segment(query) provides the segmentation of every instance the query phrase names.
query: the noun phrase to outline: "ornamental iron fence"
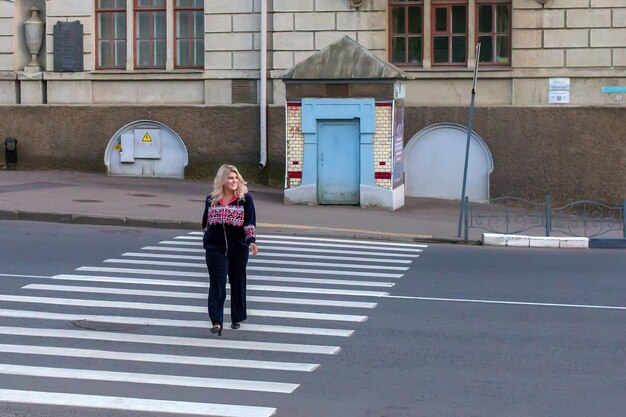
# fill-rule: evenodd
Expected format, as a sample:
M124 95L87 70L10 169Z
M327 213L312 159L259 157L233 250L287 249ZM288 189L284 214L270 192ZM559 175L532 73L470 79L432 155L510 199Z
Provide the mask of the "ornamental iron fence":
M474 228L494 233L517 234L528 231L534 233L539 230L541 234L546 236L559 235L582 237L596 237L605 235L611 232L621 232L622 236L626 239L626 198L623 202L621 207L612 207L597 201L583 200L575 201L560 207L551 207L551 196L547 194L544 203L536 203L520 198L509 196L498 197L481 203L470 203L466 196L464 207L464 238L468 241L469 229Z

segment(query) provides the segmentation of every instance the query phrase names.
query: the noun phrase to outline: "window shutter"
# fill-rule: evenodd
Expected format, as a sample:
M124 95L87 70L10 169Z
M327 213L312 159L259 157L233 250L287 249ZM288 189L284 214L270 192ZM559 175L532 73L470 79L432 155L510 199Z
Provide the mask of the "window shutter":
M78 72L83 71L83 25L77 20L72 22L58 22L54 25L53 36L54 72Z

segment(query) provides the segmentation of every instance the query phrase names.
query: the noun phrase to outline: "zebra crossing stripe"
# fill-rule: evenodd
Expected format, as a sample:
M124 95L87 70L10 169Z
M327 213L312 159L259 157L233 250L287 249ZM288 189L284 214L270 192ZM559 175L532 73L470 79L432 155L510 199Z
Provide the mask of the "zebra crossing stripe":
M339 243L308 242L299 241L297 242L289 242L289 245L294 247L301 246L324 247L349 248L355 249L370 250L373 255L378 255L379 251L396 252L416 252L416 248L396 247L374 246L368 246L359 244ZM268 243L273 244L285 244L286 242L274 239L258 239L257 242L263 245Z
M0 374L52 378L64 378L69 379L135 383L142 384L151 384L173 386L192 387L233 390L279 393L292 393L300 384L295 384L266 381L232 379L222 378L211 378L139 373L133 373L84 369L57 368L4 364L0 364Z
M200 277L208 281L208 272L192 272L172 270L149 269L133 268L102 267L95 267L83 266L76 269L76 271L95 272L124 273L148 275L161 275L170 276L193 277ZM254 276L258 279L261 279L261 276ZM176 284L176 281L172 280L172 283ZM343 282L343 280L335 280L339 282ZM251 285L246 288L251 289Z
M167 311L197 313L207 313L206 307L202 306L194 306L167 304L96 300L43 297L0 295L0 301L71 306L112 308L146 310ZM367 316L321 313L312 313L292 311L248 309L247 312L249 316L289 318L332 321L363 322L367 320Z
M317 364L261 361L239 359L228 359L212 357L186 356L176 355L111 351L88 349L64 348L44 346L0 344L0 352L33 355L56 356L61 357L82 358L155 363L165 363L183 365L192 365L270 370L308 372L312 372L321 365Z
M379 246L407 247L414 248L427 248L429 245L412 243L387 242L368 240L337 239L329 238L310 237L298 236L272 235L262 234L264 235L257 236L262 239L278 239L288 241L313 241L326 242L349 243L353 244L356 243L364 245ZM199 234L202 235L202 232L191 232L190 235L195 235Z
M93 315L59 313L19 310L0 309L0 317L23 318L45 320L82 321L87 321L101 323L111 323L133 325L154 326L158 326L182 328L197 328L206 329L209 324L208 320L184 320L119 316ZM354 332L354 330L344 329L335 329L308 327L284 326L251 324L246 322L242 324L238 331L245 331L305 335L343 337L350 337Z
M136 334L107 332L54 329L9 327L0 326L0 334L36 337L80 339L89 340L99 340L119 342L202 347L207 348L216 348L297 353L312 354L335 355L342 349L337 346L311 345L265 342L258 342L210 338L205 339L173 336L160 336Z
M252 266L248 265L247 270L272 272L291 272L316 274L350 276L383 277L381 278L401 278L404 274L380 273L374 272L348 271L317 269L291 268L272 267ZM102 261L105 263L115 263L139 265L166 266L189 267L206 269L206 264L200 263L178 262L141 260L129 259L109 259Z
M54 291L81 292L86 293L113 294L180 298L207 299L206 292L200 293L194 292L152 291L104 287L77 286L39 284L30 284L21 288L28 289ZM247 301L270 303L305 305L312 305L371 309L376 307L377 303L334 300L310 299L298 298L263 297L257 296L247 296ZM228 295L226 299L231 299Z
M79 286L55 285L43 284L30 284L21 288L26 289L53 291L60 291L89 293L130 295L160 297L203 299L207 298L206 292L201 293L195 292L153 291L120 288ZM333 300L290 298L247 296L247 301L284 304L310 305L361 308L366 308L371 309L376 307L376 303ZM226 299L230 299L229 295Z
M270 251L296 252L315 253L327 253L353 255L372 255L372 251L358 251L334 249L318 249L278 246L264 245L262 248L263 253ZM172 246L144 246L142 250L163 251L179 252L198 253L205 253L204 248L173 247ZM380 258L417 258L419 255L401 253L376 253L376 256ZM415 252L422 252L422 249L416 249Z
M198 246L202 247L202 242L198 241L180 241L182 240L174 241L166 241L168 240L159 242L159 244L181 245L184 246Z
M413 261L409 260L385 259L374 258L333 256L325 255L309 255L299 254L277 253L268 253L264 251L260 253L253 259L251 261L258 260L258 258L271 258L275 257L282 258L295 258L316 259L335 260L355 262L393 263L409 264ZM155 258L164 259L196 260L201 261L205 261L205 256L193 255L167 254L138 252L127 252L122 254L122 256L129 257Z
M49 277L38 277L49 279L49 278L66 280L67 281L87 281L118 282L132 284L159 285L166 285L178 287L195 287L208 289L208 282L204 281L176 281L156 279L121 277L114 277L98 275L60 274ZM282 277L277 277L266 275L249 275L245 278L250 281L292 282L314 284L347 285L365 287L392 287L396 284L392 282L360 281L314 278ZM103 271L106 272L118 272L116 271ZM250 285L246 288L250 291ZM162 276L168 274L158 274Z
M156 280L145 278L111 277L107 276L78 275L67 274L61 274L51 277L54 279L77 281L126 283L135 284L152 285L197 287L208 288L207 282L184 281L168 280ZM265 291L282 292L305 293L335 295L344 295L374 297L382 297L388 295L388 292L371 291L318 288L262 285L247 285L247 291ZM136 273L135 271L149 271L147 270L140 270L113 268L89 267L81 267L76 270L91 272ZM152 272L137 272L144 274L165 275L175 275L176 271L156 271ZM167 272L173 272L169 274Z
M299 242L295 243L291 242L289 246L294 247L305 246L329 248L331 247L336 248L347 248L354 249L369 250L368 254L379 256L380 252L383 251L394 252L394 254L398 252L414 252L418 251L417 249L405 248L375 247L370 247L361 245L349 244L330 244L314 242ZM191 237L186 237L186 239L170 240L160 241L159 244L164 244L186 246L191 246L202 247L203 244L201 240ZM286 242L275 240L257 239L257 243L262 244L261 250L267 244L283 244Z
M175 414L198 415L209 417L270 417L275 414L276 408L220 404L172 401L134 398L61 393L0 389L0 402L42 405L65 406L142 412Z
M256 268L249 265L260 264L285 265L292 266L298 265L307 266L329 267L336 268L359 269L389 270L404 271L408 270L408 267L391 266L381 265L364 265L346 264L334 263L314 262L292 261L283 262L266 259L251 259L248 264L248 269ZM113 258L102 261L108 263L140 264L166 266L175 266L199 268L206 268L206 262L184 262L162 261L127 259L121 259ZM322 270L324 272L341 273L346 271L332 271ZM367 272L358 274L369 275L372 273ZM307 271L304 268L299 271Z

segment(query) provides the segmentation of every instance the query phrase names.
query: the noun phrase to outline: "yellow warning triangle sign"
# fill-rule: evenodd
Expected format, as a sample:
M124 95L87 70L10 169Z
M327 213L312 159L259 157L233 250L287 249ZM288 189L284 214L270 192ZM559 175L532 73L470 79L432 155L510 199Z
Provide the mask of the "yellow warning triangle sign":
M152 138L150 136L148 132L146 132L143 137L142 142L152 142Z

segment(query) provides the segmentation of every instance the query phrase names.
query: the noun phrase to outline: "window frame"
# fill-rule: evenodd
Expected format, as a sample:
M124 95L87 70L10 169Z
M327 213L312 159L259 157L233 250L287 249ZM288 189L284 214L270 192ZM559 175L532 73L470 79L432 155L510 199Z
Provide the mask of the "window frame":
M173 29L172 33L173 41L173 61L175 69L204 69L204 43L205 29L204 24L205 14L204 5L197 7L177 7L177 0L173 0ZM192 17L194 12L202 12L203 26L203 31L201 40L203 41L203 61L201 65L177 65L177 41L180 39L187 39L192 47L193 45L193 41L201 38L192 38L193 31L190 31L190 37L184 38L177 38L177 21L176 17L178 12L186 12ZM190 48L190 59L193 55L193 48ZM189 21L194 21L191 17Z
M432 0L430 16L431 20L431 29L429 35L431 40L430 45L431 63L432 67L463 67L467 66L469 58L469 4L469 0ZM461 5L465 7L465 30L464 34L454 34L452 31L452 7ZM435 36L447 36L449 41L448 58L448 62L435 62ZM465 60L462 62L452 62L452 37L465 36ZM436 15L435 10L438 8L446 8L447 12L446 16L448 29L445 33L436 31Z
M475 44L477 44L481 35L479 31L479 6L491 5L492 9L492 31L489 35L493 40L492 48L496 47L495 39L497 35L508 35L509 43L509 62L494 62L495 55L492 50L492 61L481 62L479 56L479 65L491 67L511 67L512 55L512 0L476 0L475 5L476 9L475 14ZM496 32L495 17L495 5L505 5L508 7L509 15L509 25L508 32ZM486 31L481 36L487 36Z
M94 0L95 30L95 70L115 70L126 69L128 41L127 33L128 19L128 13L126 0L123 3L123 8L111 7L113 8L100 8L99 6L100 0ZM120 13L124 14L125 29L123 38L101 38L99 35L99 16L102 14L110 14L112 22L115 13ZM109 56L114 59L114 41L123 40L124 42L124 61L122 65L105 66L101 64L100 53L100 41L104 39L111 42L111 46L109 48ZM113 62L116 60L112 59L110 60Z
M139 6L139 0L133 0L133 24L132 28L133 32L133 70L167 70L167 40L168 36L167 13L167 0L164 0L164 6L160 7L150 6ZM151 19L150 20L150 26L152 29L152 17L154 12L161 12L164 14L166 21L164 38L152 38L152 30L149 38L151 46L150 51L151 62L154 62L153 51L153 41L156 39L160 40L161 39L165 42L165 63L161 66L152 65L148 66L140 66L137 61L139 56L137 49L138 34L137 15L138 12L150 12Z
M388 45L389 55L388 53L389 62L398 67L423 67L424 57L424 42L425 4L425 0L388 0L388 29L389 27ZM408 27L409 27L408 8L418 6L421 10L421 23L420 21L421 30L418 35L413 34L409 34ZM412 63L408 62L409 50L409 44L408 40L415 37L419 38L421 49L421 58L419 63ZM393 32L393 9L398 9L403 7L405 10L405 23L404 32L397 34ZM405 38L405 54L403 62L393 62L393 42L394 38Z

